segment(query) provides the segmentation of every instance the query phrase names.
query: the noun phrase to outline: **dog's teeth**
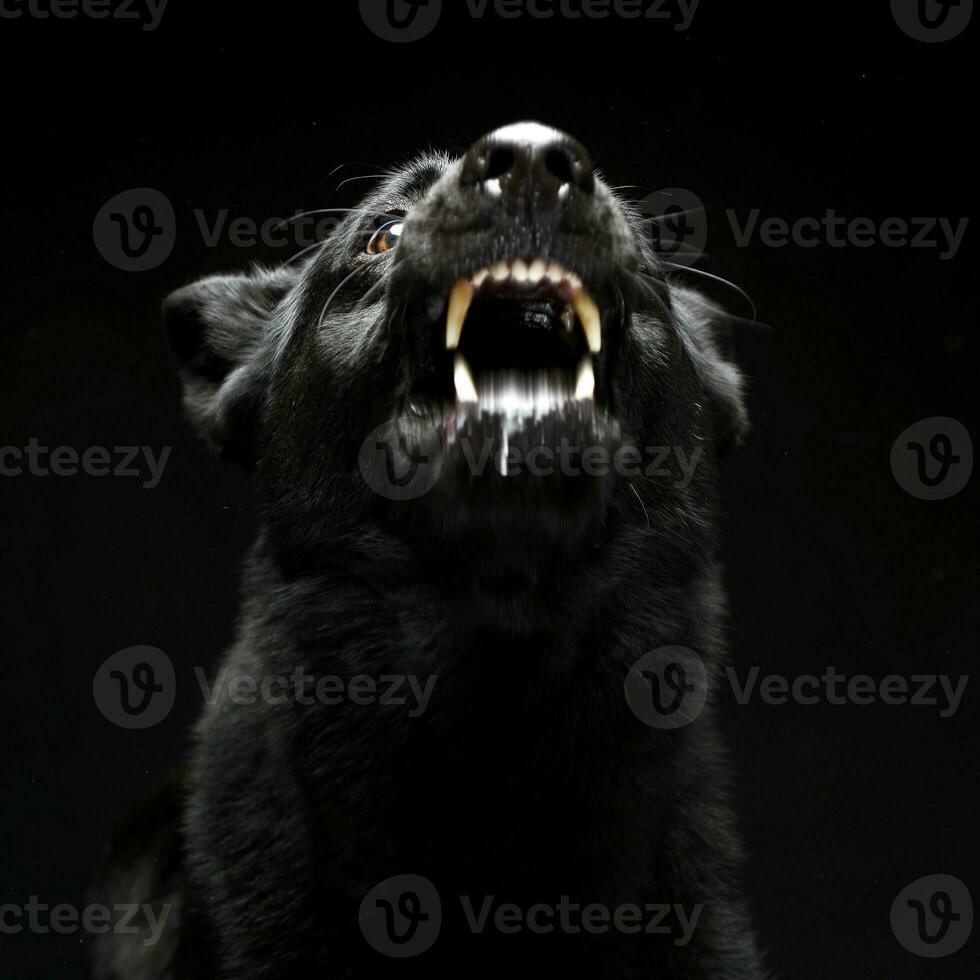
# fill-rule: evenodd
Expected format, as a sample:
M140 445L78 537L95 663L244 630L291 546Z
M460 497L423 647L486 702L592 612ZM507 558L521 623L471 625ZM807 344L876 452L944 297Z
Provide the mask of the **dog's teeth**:
M545 272L545 276L548 281L552 283L560 283L564 278L564 269L553 263L549 263Z
M519 283L526 283L528 279L528 265L521 259L517 259L513 264L511 273L514 280Z
M569 284L574 292L579 292L582 288L583 284L580 278L573 273L565 272L565 279Z
M572 304L578 317L582 324L590 351L595 354L601 350L601 318L598 308L588 293L582 288L578 288L572 299Z
M471 283L475 288L479 289L487 278L491 275L489 269L482 269L473 276L471 278Z
M573 332L575 325L575 313L571 307L567 307L563 312L561 318L564 329L568 332Z
M590 400L594 399L595 381L592 359L591 356L587 355L583 357L578 368L576 382L575 399L580 400Z
M530 265L528 269L528 281L537 285L545 275L546 270L546 266L543 260L539 259L535 259Z
M455 350L459 344L466 316L475 292L473 284L462 278L455 285L450 296L448 307L446 326L446 350Z
M506 262L499 262L491 268L490 273L495 281L504 281L510 278L510 269Z
M479 400L475 383L469 367L463 355L457 352L454 363L454 380L457 400L462 403L475 403Z

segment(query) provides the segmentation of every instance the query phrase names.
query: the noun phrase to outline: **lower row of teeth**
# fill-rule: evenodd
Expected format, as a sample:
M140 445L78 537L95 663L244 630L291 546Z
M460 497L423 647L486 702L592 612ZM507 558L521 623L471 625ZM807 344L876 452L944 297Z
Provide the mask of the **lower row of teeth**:
M491 413L500 412L504 414L543 415L570 400L594 401L595 379L592 356L584 355L577 368L574 389L570 389L566 380L557 372L542 371L529 376L515 371L495 372L481 377L479 387L463 354L457 351L454 357L454 380L457 402L461 404L479 405L480 409Z

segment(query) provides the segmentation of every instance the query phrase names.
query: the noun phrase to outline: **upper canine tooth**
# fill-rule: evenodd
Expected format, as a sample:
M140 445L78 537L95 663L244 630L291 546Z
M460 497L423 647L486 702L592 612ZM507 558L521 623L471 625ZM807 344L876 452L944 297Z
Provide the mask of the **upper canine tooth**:
M475 292L474 286L467 280L461 279L455 285L450 296L447 313L446 330L446 350L453 350L458 347L465 319Z
M572 304L583 326L590 351L595 354L601 350L601 315L596 305L590 296L583 288L578 288L572 299Z
M460 402L474 403L479 401L475 383L468 365L462 354L457 352L454 361L454 381L457 399Z
M512 276L515 281L519 283L525 283L528 279L528 266L522 259L518 259L513 263L512 272Z
M584 400L590 400L594 398L595 382L594 371L591 356L587 355L582 358L578 368L576 382L575 399Z

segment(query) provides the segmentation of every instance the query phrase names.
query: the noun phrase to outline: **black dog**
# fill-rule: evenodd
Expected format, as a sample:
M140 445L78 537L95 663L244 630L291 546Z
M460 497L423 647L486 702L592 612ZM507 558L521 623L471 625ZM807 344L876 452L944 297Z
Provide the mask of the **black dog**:
M201 281L170 296L164 314L192 419L211 444L252 468L265 519L248 565L243 616L217 701L204 712L188 771L121 832L101 898L150 904L170 914L159 941L114 932L96 948L99 978L327 978L528 976L748 980L763 975L738 885L739 851L726 798L724 760L709 707L683 726L637 702L698 696L696 659L710 688L722 654L723 600L716 561L715 507L718 464L746 427L738 370L721 354L714 308L668 280L634 215L596 175L584 147L560 132L527 122L492 132L458 160L427 155L385 181L306 264ZM669 646L697 652L686 666L654 652Z

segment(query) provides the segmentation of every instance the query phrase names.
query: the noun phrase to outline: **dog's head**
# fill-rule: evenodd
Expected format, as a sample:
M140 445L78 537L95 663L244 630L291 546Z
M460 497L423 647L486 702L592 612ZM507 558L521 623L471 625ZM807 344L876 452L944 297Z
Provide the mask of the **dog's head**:
M483 136L460 160L429 154L391 175L350 214L313 257L270 271L208 278L171 295L164 310L191 417L211 443L255 468L272 531L292 554L320 555L325 542L365 525L394 534L420 554L452 550L463 564L503 554L523 564L587 554L618 532L707 541L716 462L746 426L739 376L716 342L717 311L696 294L671 283L647 245L639 219L595 173L588 152L575 139L537 123L519 123Z

